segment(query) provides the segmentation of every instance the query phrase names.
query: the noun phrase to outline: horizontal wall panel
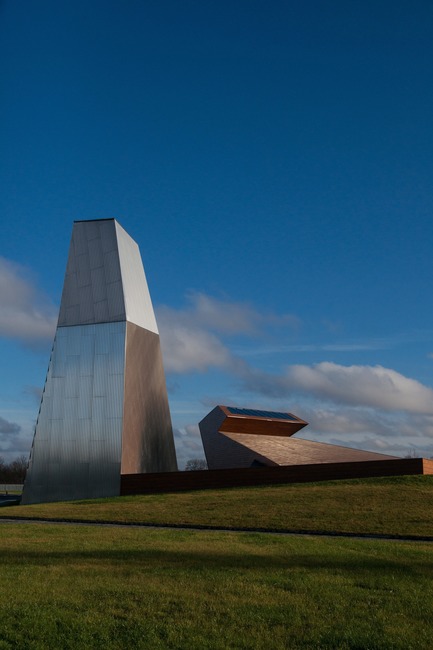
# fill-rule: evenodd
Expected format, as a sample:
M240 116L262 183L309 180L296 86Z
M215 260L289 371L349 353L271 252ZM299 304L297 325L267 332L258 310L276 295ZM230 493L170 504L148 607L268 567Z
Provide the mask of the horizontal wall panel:
M318 464L295 466L229 469L174 472L134 474L121 475L121 495L146 494L211 489L215 489L264 485L273 485L334 480L342 480L373 477L428 474L433 474L433 463L426 464L426 459L394 459L390 460L341 463Z

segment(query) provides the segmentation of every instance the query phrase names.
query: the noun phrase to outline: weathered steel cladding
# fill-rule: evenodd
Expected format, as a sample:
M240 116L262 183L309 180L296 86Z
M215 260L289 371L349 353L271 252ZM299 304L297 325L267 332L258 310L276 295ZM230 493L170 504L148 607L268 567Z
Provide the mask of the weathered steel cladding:
M376 460L360 462L346 462L270 467L231 469L221 469L170 473L121 475L121 495L162 493L194 490L273 485L359 478L388 476L433 474L433 461L421 458L403 459L399 458L390 460Z
M309 440L266 435L225 432L224 437L239 445L267 465L292 465L318 463L351 462L373 460L387 460L395 459L395 456L382 454L326 443L322 443Z
M259 434L265 436L278 436L285 437L292 436L309 423L299 419L295 421L272 420L264 418L241 416L236 416L228 415L219 430L223 432L227 431L235 433L243 433L247 434L252 433Z
M128 322L126 332L126 360L124 410L124 420L122 440L122 460L121 473L177 471L177 464L172 431L172 427L165 382L159 336L136 325Z
M330 444L301 439L291 438L292 434L307 424L304 420L297 418L297 422L285 421L278 418L269 418L231 414L227 407L219 405L212 410L199 424L200 431L209 469L214 470L248 468L258 465L269 466L292 466L297 465L363 462L395 459L397 457Z
M199 427L207 463L209 469L232 469L242 467L250 467L257 458L257 453L238 443L229 439L220 430L227 417L220 407L216 407L199 423Z

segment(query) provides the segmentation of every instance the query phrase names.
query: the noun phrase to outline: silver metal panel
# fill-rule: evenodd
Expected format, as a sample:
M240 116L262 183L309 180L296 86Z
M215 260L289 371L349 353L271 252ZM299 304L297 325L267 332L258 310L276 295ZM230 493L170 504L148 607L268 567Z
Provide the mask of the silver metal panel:
M123 292L122 281L118 281L107 285L107 292L109 293L108 308L108 321L114 321L125 320L125 313Z
M122 282L117 241L116 222L111 219L102 221L86 222L78 222L74 224L61 302L58 326L62 327L109 322L115 322L126 319Z
M89 253L87 249L86 253L76 256L77 274L77 284L79 288L85 286L90 285L91 280L90 269L90 264Z
M99 234L101 241L102 251L105 253L117 249L117 245L116 234L114 225L115 223L114 219L98 222L99 230ZM90 222L84 222L87 224Z
M64 406L65 408L64 400L65 384L64 377L57 377L53 376L52 380L53 400L52 409L52 413L51 420L63 420L64 416ZM44 415L41 408L41 416ZM55 359L53 359L53 363L55 363Z
M94 371L93 394L94 398L97 397L104 397L106 393L106 382L109 354L96 354L94 358Z
M148 287L138 245L125 231L116 221L116 228L118 243L120 265L123 283L126 317L128 321L157 334L158 330Z
M88 232L89 239L88 240L89 262L90 268L92 270L103 267L103 257L102 244L97 232L97 227L94 232L96 233L95 238L91 238L91 235L89 231Z
M123 411L123 383L124 379L126 322L60 328L54 346L44 394L50 396L46 402L43 398L36 428L31 461L23 493L23 503L76 498L87 498L91 495L105 496L118 494L120 477ZM93 363L83 361L89 354L93 355ZM106 353L94 354L96 349L103 349ZM89 467L97 468L97 473L90 471ZM60 373L56 364L59 360L61 368Z
M109 322L109 317L108 300L105 299L99 302L96 302L94 306L95 320L97 322Z
M65 385L65 398L74 398L78 397L79 389L79 381L80 359L79 355L68 355L66 360Z
M121 274L119 260L119 253L117 249L112 250L103 254L104 267L105 279L107 284L121 281Z
M103 328L98 328L94 341L95 341L95 346L94 351L95 355L104 355L104 354L108 355L110 351L110 329L108 326Z
M95 304L101 301L107 300L107 289L106 285L104 268L102 267L92 269L91 274L92 294L93 300Z
M86 233L87 227L75 227L75 223L72 236L71 247L72 249L73 247L74 255L76 258L79 256L88 252L87 239Z
M60 314L64 313L62 319L65 323L69 322L75 324L80 323L80 308L79 304L67 305L67 303L65 300L65 306L62 313Z
M79 287L80 311L80 322L83 324L89 323L90 324L94 322L94 304L91 284L85 286Z
M79 419L89 420L90 422L92 415L92 390L93 378L94 377L82 374L80 377L79 390L79 397L77 407L77 415Z
M23 497L23 503L114 495L119 493L121 471L175 471L177 466L157 327L138 246L113 219L75 223L70 246L57 330L36 426Z
M72 256L71 261L69 266L75 270L67 271L67 275L68 281L63 290L64 295L63 297L64 303L67 309L71 309L74 307L79 308L79 302L78 279L76 269L75 257L74 259Z
M97 221L92 221L90 220L86 222L87 229L86 227L87 242L90 250L90 243L95 239L100 239L100 234Z
M94 337L86 334L92 334L92 328L83 330L83 335L81 339L81 353L79 356L79 366L80 382L82 382L84 377L88 377L93 375L93 362L95 342Z
M92 401L92 417L91 436L92 440L104 440L105 431L102 430L101 424L104 420L106 401L104 396L93 396Z

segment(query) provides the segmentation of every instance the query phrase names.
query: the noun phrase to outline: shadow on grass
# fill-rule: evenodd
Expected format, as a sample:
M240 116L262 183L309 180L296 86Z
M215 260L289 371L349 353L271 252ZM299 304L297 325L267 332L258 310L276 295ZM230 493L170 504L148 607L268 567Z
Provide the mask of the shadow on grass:
M157 549L139 550L40 551L22 551L5 549L1 553L0 564L41 566L64 565L69 567L75 562L104 563L139 568L140 566L148 568L150 564L171 568L180 567L190 570L213 570L230 569L273 570L308 569L335 571L365 572L381 574L385 572L398 573L407 576L416 576L422 573L425 577L430 574L433 578L433 557L428 561L424 553L417 559L411 558L410 565L405 557L400 560L393 560L350 553L350 557L333 555L317 553L291 554L286 556L253 554L249 552L245 554L186 551L174 551Z

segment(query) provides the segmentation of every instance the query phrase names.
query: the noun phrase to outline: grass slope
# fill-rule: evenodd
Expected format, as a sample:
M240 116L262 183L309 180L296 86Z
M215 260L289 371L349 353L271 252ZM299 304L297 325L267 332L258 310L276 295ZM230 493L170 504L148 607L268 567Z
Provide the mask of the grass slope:
M137 523L204 525L282 530L295 530L400 535L433 536L433 476L410 476L402 477L274 486L141 496L0 508L0 517L38 517Z
M0 650L93 649L113 650L136 649L218 650L235 649L269 650L318 648L420 650L430 648L433 634L433 555L429 544L364 540L291 537L245 533L227 533L27 524L1 524L0 531Z

